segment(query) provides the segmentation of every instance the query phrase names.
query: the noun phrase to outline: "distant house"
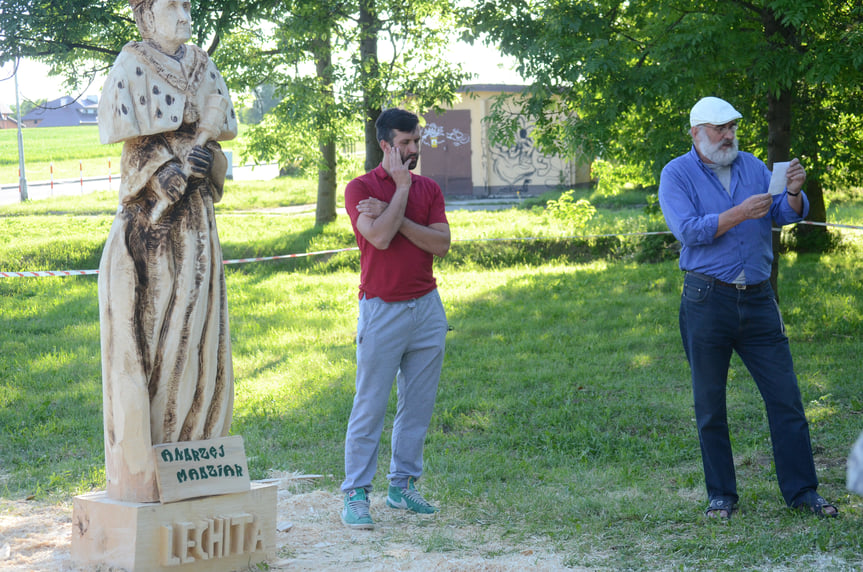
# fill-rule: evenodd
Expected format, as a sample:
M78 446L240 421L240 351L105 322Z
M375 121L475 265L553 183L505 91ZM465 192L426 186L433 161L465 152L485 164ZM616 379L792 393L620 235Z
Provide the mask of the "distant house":
M92 95L76 99L69 96L64 96L49 102L30 111L21 119L24 127L60 127L86 125L97 125L98 96Z
M17 128L17 123L15 114L12 111L7 105L0 103L0 129L12 129Z
M540 153L531 136L533 127L517 108L510 111L521 126L513 146L492 145L488 140L484 120L488 115L494 97L504 93L517 93L523 91L523 86L485 84L464 86L460 91L467 93L459 102L440 115L431 112L424 115L427 124L423 130L421 158L417 172L438 182L446 196L475 197L533 195L562 186L568 187L590 183L590 159L586 157L573 161Z

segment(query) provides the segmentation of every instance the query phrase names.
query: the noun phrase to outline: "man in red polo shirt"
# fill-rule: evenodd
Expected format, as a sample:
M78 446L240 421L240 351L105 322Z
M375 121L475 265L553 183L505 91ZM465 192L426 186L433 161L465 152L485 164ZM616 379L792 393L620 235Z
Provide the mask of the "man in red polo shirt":
M451 243L442 190L433 180L410 173L417 165L421 135L418 116L403 109L384 110L376 122L377 138L385 157L377 168L351 181L345 189L345 202L360 251L361 274L358 318L356 392L346 434L345 453L344 507L341 516L346 527L373 529L369 500L386 409L394 378L397 382L398 405L394 420L387 506L427 514L436 511L418 492L414 483L422 475L423 446L433 409L443 361L447 322L432 270L434 256L445 257Z

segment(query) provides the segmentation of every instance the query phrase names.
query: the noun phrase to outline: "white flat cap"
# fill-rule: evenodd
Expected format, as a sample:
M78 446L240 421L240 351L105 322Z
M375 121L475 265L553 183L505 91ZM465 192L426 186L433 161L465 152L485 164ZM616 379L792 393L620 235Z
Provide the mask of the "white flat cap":
M727 102L717 97L704 97L693 106L690 113L690 125L694 126L703 124L722 125L729 123L731 121L742 118L742 115Z

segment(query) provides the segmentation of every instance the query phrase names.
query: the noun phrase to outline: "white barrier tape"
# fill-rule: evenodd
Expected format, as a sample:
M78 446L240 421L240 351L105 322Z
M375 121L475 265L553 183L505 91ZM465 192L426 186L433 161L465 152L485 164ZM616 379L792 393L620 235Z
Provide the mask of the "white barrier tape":
M623 237L630 236L646 236L671 234L671 231L653 231L651 232L619 233L588 235L562 236L515 237L503 238L467 239L456 239L452 242L478 242L501 241L518 241L541 240L583 239L612 237L619 236Z
M830 223L811 221L805 221L800 221L796 224L801 224L817 226L832 227L851 229L859 230L863 230L863 226L850 225L835 223Z
M223 260L224 265L266 261L304 257L328 254L358 250L357 246L356 247L347 248L314 252L272 256L270 257L260 257L239 259Z
M671 231L653 231L649 232L617 233L569 236L550 236L495 238L475 239L455 239L454 242L481 242L516 241L578 239L643 236L668 235ZM272 256L224 260L223 265L247 263L306 257L352 251L357 251L358 247L349 247L340 249ZM54 277L92 275L98 274L98 270L70 270L66 271L0 272L0 278L29 277ZM797 224L805 224L863 230L861 226L805 221L801 221ZM777 231L782 229L775 228L772 230Z
M91 275L98 274L98 270L70 270L66 271L44 271L22 272L4 272L0 271L0 277L43 277L66 276L70 276Z
M292 258L296 258L358 250L357 247L346 248L322 251L273 256L269 257L261 257L238 259L224 260L223 265L257 262L275 260ZM21 277L46 277L69 276L94 275L98 274L99 270L78 270L74 271L43 271L21 272L4 272L0 271L0 278Z

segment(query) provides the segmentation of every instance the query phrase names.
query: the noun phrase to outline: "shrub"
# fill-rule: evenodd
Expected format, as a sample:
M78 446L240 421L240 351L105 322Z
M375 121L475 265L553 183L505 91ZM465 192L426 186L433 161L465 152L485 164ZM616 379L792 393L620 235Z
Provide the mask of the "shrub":
M548 201L546 211L547 216L560 221L567 225L570 229L575 231L584 229L591 218L595 215L596 211L595 207L586 199L581 199L575 200L574 196L575 190L570 190L565 192L557 199Z

